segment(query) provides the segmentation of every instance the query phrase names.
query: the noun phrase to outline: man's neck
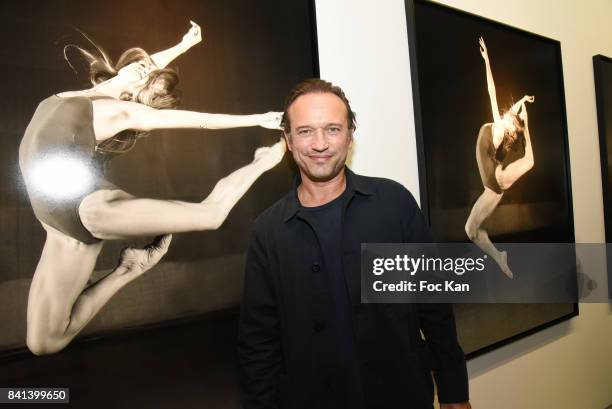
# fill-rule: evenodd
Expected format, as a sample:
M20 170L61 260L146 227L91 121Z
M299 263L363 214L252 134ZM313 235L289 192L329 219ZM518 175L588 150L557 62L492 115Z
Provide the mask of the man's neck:
M302 180L297 189L298 197L301 204L305 207L314 207L323 205L330 202L340 196L346 190L346 174L344 168L342 168L338 175L328 181L320 182L310 180L302 175Z

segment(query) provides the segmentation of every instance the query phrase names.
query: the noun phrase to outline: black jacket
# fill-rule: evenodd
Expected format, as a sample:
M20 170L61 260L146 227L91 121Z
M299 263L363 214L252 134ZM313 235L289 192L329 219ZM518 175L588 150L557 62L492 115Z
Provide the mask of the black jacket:
M292 191L259 216L255 222L248 252L240 323L239 352L243 383L245 409L266 408L344 408L334 387L334 380L327 366L330 339L326 324L330 296L321 277L325 277L320 246L305 212L301 212L297 194L298 178ZM347 168L347 189L343 215L343 265L352 313L357 366L368 408L432 408L433 388L430 372L433 368L440 402L463 402L468 400L468 384L464 354L457 342L452 306L439 304L360 304L360 243L431 242L429 229L412 195L401 185L390 180L356 175ZM419 329L425 334L426 341L422 340Z

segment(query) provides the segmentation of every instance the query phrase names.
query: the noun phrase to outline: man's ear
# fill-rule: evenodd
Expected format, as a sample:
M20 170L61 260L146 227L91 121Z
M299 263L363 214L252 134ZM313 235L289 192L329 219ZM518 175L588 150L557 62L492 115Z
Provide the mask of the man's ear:
M284 136L288 151L292 151L291 139L291 135L285 131L283 131L283 136Z

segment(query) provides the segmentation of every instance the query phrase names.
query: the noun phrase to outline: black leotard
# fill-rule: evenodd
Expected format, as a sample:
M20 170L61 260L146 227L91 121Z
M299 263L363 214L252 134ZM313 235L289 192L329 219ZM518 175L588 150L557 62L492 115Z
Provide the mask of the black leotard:
M476 155L479 172L483 185L500 194L503 192L497 181L495 174L495 168L501 163L495 159L496 150L493 141L492 129L493 123L486 123L480 129L476 145Z
M20 168L25 180L29 198L34 212L38 220L82 242L91 244L99 241L83 226L78 213L78 207L85 196L97 190L117 188L112 184L104 179L101 161L96 159L95 150L95 137L93 129L93 109L91 99L83 96L71 97L61 97L54 95L42 101L38 106L26 130L19 149L19 160ZM39 192L29 182L28 172L37 161L57 154L78 157L92 173L94 182L90 188L74 197L58 199Z

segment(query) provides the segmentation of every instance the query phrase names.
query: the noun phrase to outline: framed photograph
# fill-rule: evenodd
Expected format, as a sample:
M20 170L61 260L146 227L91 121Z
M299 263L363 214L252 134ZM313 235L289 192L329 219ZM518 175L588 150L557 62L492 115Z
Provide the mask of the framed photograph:
M3 108L0 112L0 175L0 260L0 384L11 387L69 387L71 406L87 408L130 407L185 407L240 408L238 364L236 357L237 328L245 259L251 226L256 216L286 193L293 181L293 165L266 147L275 147L282 133L274 128L288 90L304 78L319 77L314 1L197 0L165 1L24 1L1 4ZM101 243L90 237L96 223L81 216L85 201L69 196L82 187L84 174L92 179L86 198L102 191L123 191L115 199L147 198L133 209L101 217L100 231L122 233ZM78 306L70 301L88 291L88 295L109 277L122 287L106 301L97 303L90 322L87 296ZM81 329L73 340L44 336L49 318L66 309L72 313L59 333L71 335L72 328ZM154 235L163 233L163 223L186 222L170 240L154 241ZM61 166L38 166L54 155L38 153L47 147L60 147ZM168 206L182 206L175 215L185 215L185 208L198 209L189 217L169 217ZM200 203L218 204L220 219ZM113 119L136 121L112 129ZM127 284L121 280L134 272L138 276Z
M494 260L499 268L496 279L511 283L521 279L521 271L513 271L512 255L504 250L503 243L573 243L574 239L567 129L560 45L558 41L428 1L406 0L418 153L421 203L436 239L443 242L473 242ZM456 304L456 316L460 341L469 358L578 314L577 304Z
M50 218L71 217L72 228L83 230L75 216L75 202L56 207L32 202L34 182L27 184L22 173L35 150L50 139L83 138L82 146L92 144L91 127L99 129L103 117L90 119L87 109L91 104L122 100L149 108L170 108L147 104L142 84L163 88L177 77L178 81L170 96L180 98L178 109L197 114L224 114L236 116L228 126L222 116L189 116L185 124L164 124L162 120L176 110L160 109L158 118L148 117L153 125L142 125L132 149L110 147L104 152L111 152L103 163L104 183L138 198L200 203L223 181L225 177L253 162L256 149L274 145L282 135L273 123L288 91L296 82L318 75L314 2L308 0L291 2L230 0L220 1L185 0L174 4L159 0L127 2L58 1L40 2L27 0L2 4L2 62L0 72L6 78L0 132L1 177L0 218L2 273L0 277L0 353L26 352L26 314L31 281L40 261L48 235L41 222L46 211ZM97 338L127 330L163 325L220 310L236 309L240 303L244 259L252 222L257 215L283 195L291 186L293 173L288 161L249 179L227 209L229 214L218 229L197 226L195 213L187 232L175 234L162 261L114 295L76 337ZM98 282L121 265L124 247L141 248L154 239L152 234L128 234L126 239L106 241L98 256L90 260L73 260L76 265L95 262L86 287ZM135 212L122 222L120 216L103 220L104 225L142 222L136 231L155 231L166 212ZM75 187L69 173L54 178L54 169L39 172L42 190L52 185L61 190ZM137 46L149 55L121 68L122 52ZM151 71L171 68L172 72L149 85ZM112 99L114 78L128 78L125 87ZM56 116L55 128L40 128L48 117ZM72 110L57 114L56 106L68 101ZM70 120L74 130L64 132L69 112L77 112ZM99 69L93 85L90 67ZM68 259L64 257L48 263L57 266ZM53 214L62 206L65 211L61 217ZM101 151L97 132L95 154ZM191 118L202 118L201 127ZM40 139L25 139L26 133ZM88 92L95 94L93 98L83 96Z

